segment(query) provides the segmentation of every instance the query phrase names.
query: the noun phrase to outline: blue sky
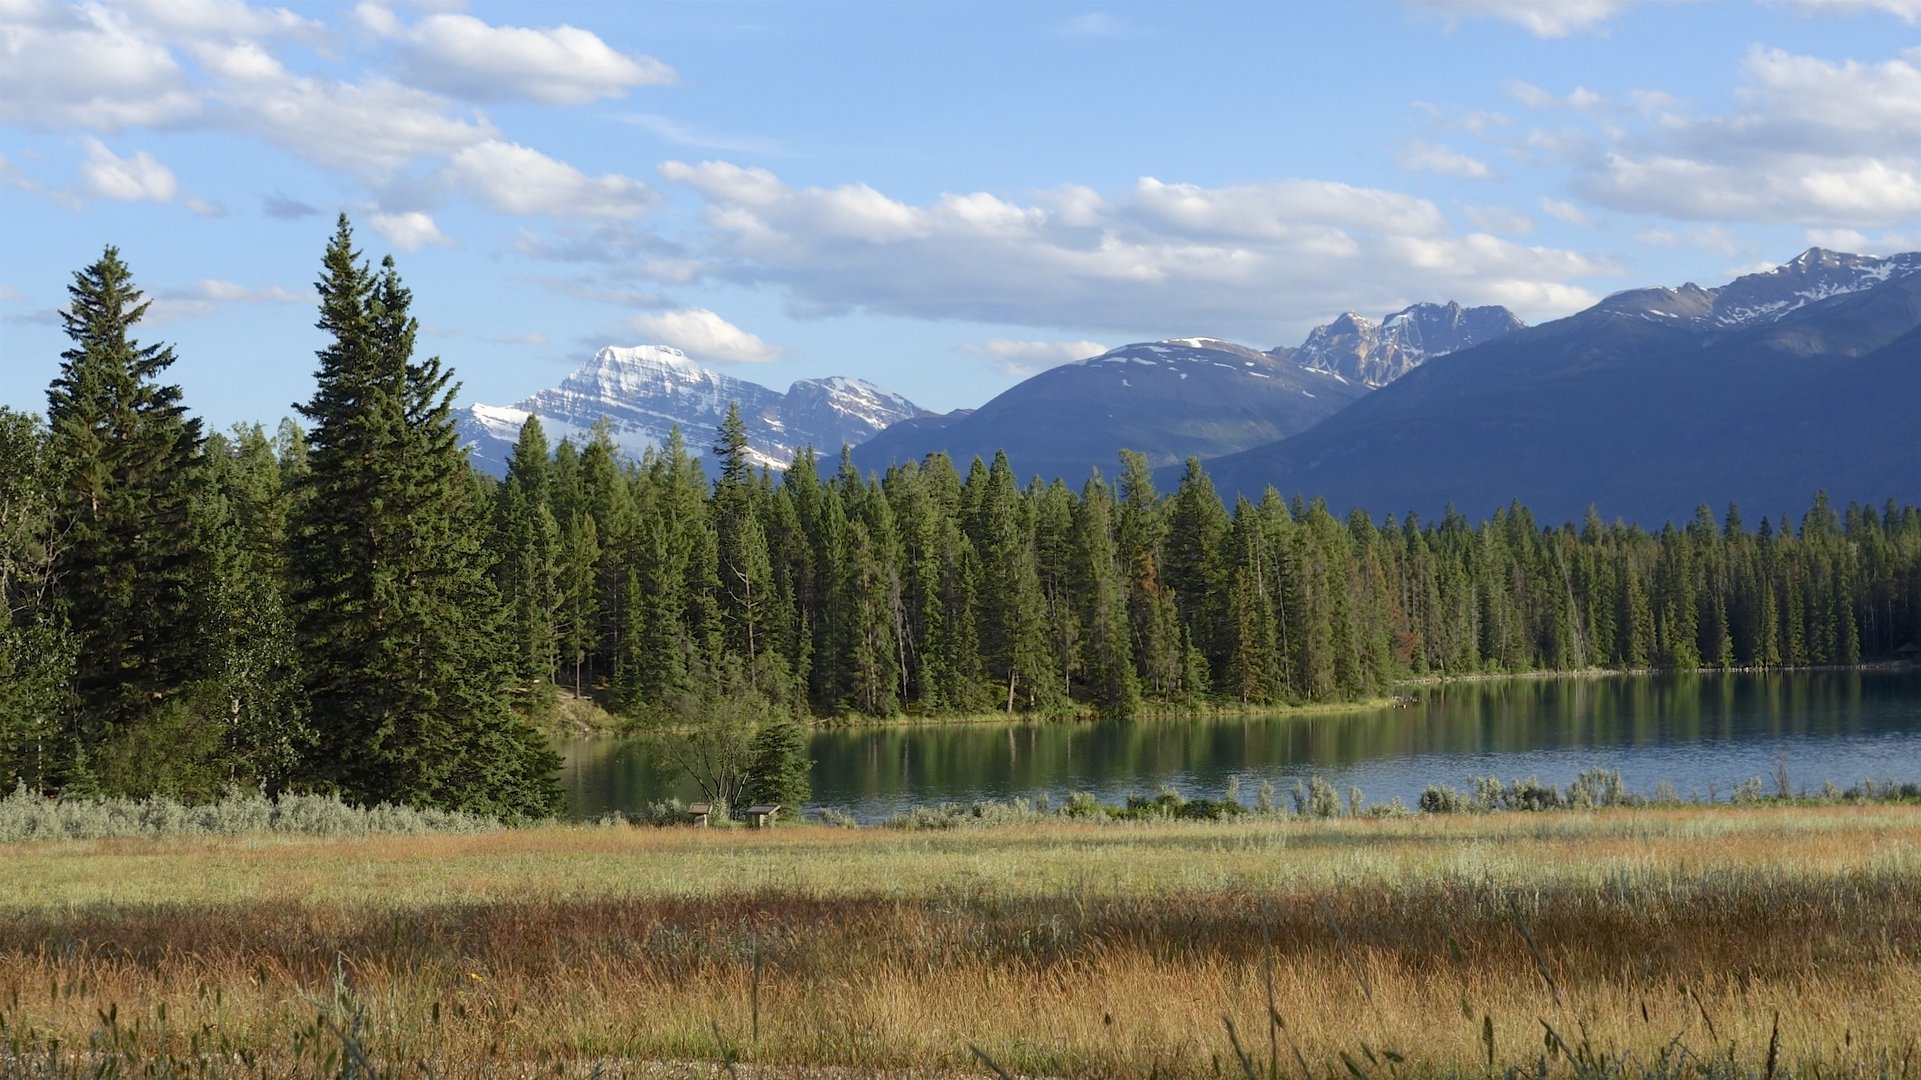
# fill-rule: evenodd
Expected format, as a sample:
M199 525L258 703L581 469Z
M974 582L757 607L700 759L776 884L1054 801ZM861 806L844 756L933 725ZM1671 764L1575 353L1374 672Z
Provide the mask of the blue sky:
M1722 281L1818 245L1874 253L1921 248L1921 0L1203 3L395 3L250 5L237 0L0 0L0 404L39 410L65 341L56 318L73 272L116 244L156 304L140 335L176 343L188 405L215 425L277 420L309 395L317 345L311 285L336 212L348 212L366 255L395 254L431 350L456 367L466 400L505 404L556 382L603 344L671 343L711 366L770 385L834 374L861 376L937 410L976 405L1040 367L1131 341L1206 334L1271 348L1348 309L1377 317L1417 300L1507 304L1532 323L1568 314L1621 287Z

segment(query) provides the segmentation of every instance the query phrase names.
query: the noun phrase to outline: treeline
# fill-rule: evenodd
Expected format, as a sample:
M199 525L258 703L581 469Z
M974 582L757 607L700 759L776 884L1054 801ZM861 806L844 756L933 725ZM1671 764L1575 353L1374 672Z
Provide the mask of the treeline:
M1144 457L1124 451L1115 485L1096 474L1076 493L1059 480L1019 485L1005 457L971 463L964 478L943 455L864 478L846 460L824 478L811 454L799 455L780 479L751 469L738 419L730 417L715 445L720 475L711 487L679 441L624 465L604 434L549 454L537 420L527 422L499 495L499 584L513 596L524 687L605 688L615 709L641 715L716 683L817 716L1015 712L1132 715L1146 703L1258 705L1349 700L1380 694L1403 677L1605 669L1812 666L1888 658L1921 635L1921 510L1902 506L1833 508L1821 494L1797 524L1786 514L1749 529L1737 507L1654 532L1598 519L1544 529L1518 504L1477 525L1452 512L1436 523L1353 514L1339 521L1320 502L1239 499L1230 513L1196 461L1168 497L1157 493Z
M684 736L668 754L728 800L801 760L791 717L1007 712L1128 717L1149 704L1324 702L1372 697L1402 677L1561 670L1849 664L1889 656L1921 635L1921 510L1832 505L1821 495L1797 523L1784 514L1750 529L1736 508L1655 533L1598 519L1545 528L1517 504L1486 521L1334 518L1322 504L1268 497L1225 507L1197 462L1165 497L1140 454L1122 453L1117 480L1021 484L1003 456L959 470L940 454L875 477L801 453L779 479L754 467L737 412L715 434L713 480L679 435L638 461L622 460L606 433L552 447L530 419L499 484L473 471L454 432L448 371L414 357L410 296L387 259L377 270L359 261L344 217L322 263L318 385L298 424L204 437L163 375L172 352L130 338L145 304L113 250L75 277L63 364L44 418L0 410L0 782L48 792L213 797L232 784L520 816L556 809L555 760L532 725L568 691Z

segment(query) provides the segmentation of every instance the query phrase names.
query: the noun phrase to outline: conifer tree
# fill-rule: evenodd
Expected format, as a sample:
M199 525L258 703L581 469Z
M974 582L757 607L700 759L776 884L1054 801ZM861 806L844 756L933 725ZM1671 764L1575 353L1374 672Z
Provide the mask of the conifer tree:
M200 470L201 424L186 417L179 388L159 381L175 359L171 347L140 344L129 335L149 307L115 248L108 247L99 260L75 274L62 324L73 345L63 353L60 371L48 391L51 458L60 466L54 485L54 531L63 539L54 561L55 593L75 642L74 702L66 724L68 783L139 795L205 785L220 733L201 717L194 697L209 674L203 608L194 597L203 555L192 518L192 490Z
M406 803L523 817L558 811L557 757L513 710L507 689L512 677L500 644L504 610L481 552L485 517L451 418L450 374L436 358L415 361L411 297L388 258L377 275L360 261L344 214L322 261L320 327L330 339L320 351L315 396L299 410L314 425L304 506L294 534L297 621L319 746L311 778L356 801Z
M506 475L496 494L493 549L496 556L496 583L508 603L507 637L514 688L524 712L539 713L551 704L559 658L560 560L560 530L551 508L551 465L547 441L538 417L528 416L507 462Z
M1126 719L1137 713L1140 705L1140 690L1133 657L1127 593L1113 531L1113 500L1097 471L1085 484L1073 519L1071 553L1072 584L1080 600L1080 623L1085 628L1082 652L1089 699L1099 713L1109 718Z

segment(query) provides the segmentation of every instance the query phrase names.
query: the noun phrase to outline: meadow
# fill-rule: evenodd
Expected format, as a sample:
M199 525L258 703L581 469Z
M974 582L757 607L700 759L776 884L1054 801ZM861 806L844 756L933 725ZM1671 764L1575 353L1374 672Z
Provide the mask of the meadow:
M1407 1075L1921 1076L1921 810L1911 805L1682 807L1356 819L1084 824L1065 820L973 830L715 829L560 826L454 834L323 837L261 833L47 841L0 845L0 1076L992 1075L1381 1077Z

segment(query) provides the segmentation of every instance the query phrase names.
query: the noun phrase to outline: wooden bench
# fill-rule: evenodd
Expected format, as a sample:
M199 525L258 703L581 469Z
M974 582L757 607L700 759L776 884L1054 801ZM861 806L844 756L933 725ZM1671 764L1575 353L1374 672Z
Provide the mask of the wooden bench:
M746 818L751 828L764 828L772 825L778 812L781 807L777 804L765 804L748 807L745 811Z

